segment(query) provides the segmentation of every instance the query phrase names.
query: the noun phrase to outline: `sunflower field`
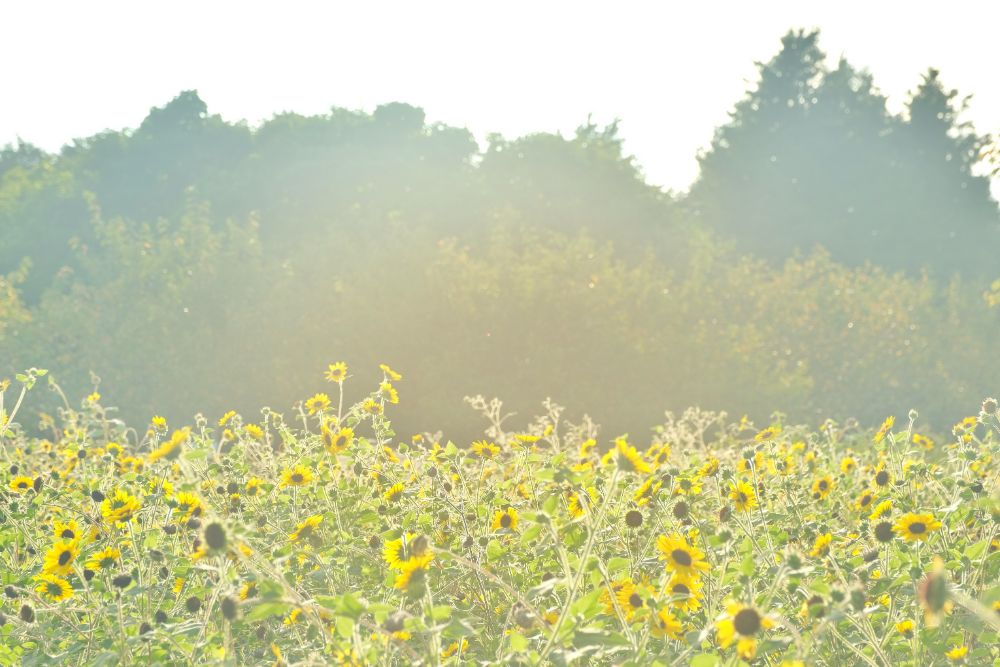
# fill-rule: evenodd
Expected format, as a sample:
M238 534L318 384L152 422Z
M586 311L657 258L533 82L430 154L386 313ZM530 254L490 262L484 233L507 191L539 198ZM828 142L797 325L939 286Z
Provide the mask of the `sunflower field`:
M945 435L916 432L917 413L888 418L875 433L851 422L796 427L777 413L767 425L691 408L644 433L606 437L588 418L568 423L561 407L547 400L539 417L516 423L499 401L470 396L466 402L485 419L483 440L453 444L439 433L395 434L389 419L405 379L387 365L373 391L354 388L346 363L334 363L325 372L326 389L283 413L196 415L191 423L126 425L95 391L74 406L45 371L33 368L0 385L0 576L0 664L35 664L650 665L999 665L1000 654L1000 502L997 464L1000 412L993 398ZM64 404L57 414L26 418L33 394L47 384Z

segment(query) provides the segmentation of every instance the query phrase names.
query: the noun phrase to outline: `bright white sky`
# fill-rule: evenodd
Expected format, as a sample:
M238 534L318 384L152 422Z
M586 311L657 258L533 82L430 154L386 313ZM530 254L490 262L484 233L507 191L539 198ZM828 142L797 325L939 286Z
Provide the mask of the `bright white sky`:
M423 107L430 120L467 127L481 139L492 130L510 137L538 131L571 132L591 114L599 124L619 118L627 150L636 156L651 182L684 190L698 173L695 157L755 76L754 60L768 60L778 50L780 36L791 27L821 28L821 46L832 60L843 54L856 66L869 68L895 111L929 65L939 68L946 84L974 97L968 117L981 132L1000 132L1000 86L996 69L1000 36L1000 3L994 0L937 2L885 0L636 2L450 1L275 2L95 0L5 2L0 19L0 145L19 137L53 151L74 137L139 125L151 106L160 106L184 89L197 89L213 113L257 123L277 112L323 113L332 106L373 110L380 102L403 101Z

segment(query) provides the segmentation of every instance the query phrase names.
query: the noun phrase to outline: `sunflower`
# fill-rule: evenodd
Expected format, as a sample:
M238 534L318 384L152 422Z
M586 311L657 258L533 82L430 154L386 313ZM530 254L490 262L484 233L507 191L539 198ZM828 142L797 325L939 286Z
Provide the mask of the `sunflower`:
M245 489L245 494L248 496L255 496L259 494L265 481L255 477L250 479L246 482Z
M500 452L500 448L494 443L481 440L472 443L471 448L473 452L483 459L491 459L496 457Z
M248 581L242 585L239 591L239 596L240 600L245 600L254 598L258 595L257 582L255 581Z
M386 490L383 495L383 499L388 503L393 503L398 501L402 496L405 490L403 483L396 483Z
M203 510L202 502L199 497L189 492L179 492L173 497L176 504L176 522L181 523L188 521L193 517L200 516Z
M875 443L880 443L890 431L894 424L894 416L888 416L885 420L875 435L873 439Z
M576 519L582 517L588 512L588 508L597 500L598 496L596 490L592 487L588 487L585 495L573 490L566 490L565 495L567 505L567 509L572 518Z
M689 545L683 536L676 533L671 536L661 535L657 538L656 547L660 553L659 559L666 561L664 566L669 571L692 577L699 577L701 572L707 572L711 567L704 559L704 553L696 547Z
M834 483L832 478L829 474L825 476L814 480L811 486L811 491L813 499L825 499L829 494L833 487Z
M671 454L671 449L669 443L660 443L662 444L652 446L646 451L646 456L653 468L658 468L665 464L669 459Z
M374 399L368 398L362 403L362 411L370 415L374 416L383 414L383 407L381 403L375 401Z
M304 466L300 464L290 469L285 468L282 473L279 488L292 487L303 487L310 483L314 478L312 471Z
M386 377L393 381L398 381L402 380L402 375L395 371L387 365L383 363L379 365L380 370L382 370Z
M817 535L810 553L810 556L818 558L826 556L829 552L832 541L832 534L828 533Z
M102 502L100 506L101 515L105 522L114 525L120 525L125 523L138 513L141 508L141 504L140 500L123 489L117 488L113 495L105 498Z
M949 660L956 661L960 660L965 657L969 649L967 645L954 645L945 655Z
M430 548L430 543L426 536L408 533L404 536L387 542L383 550L383 558L390 568L402 571L410 562L430 562L434 556L433 552Z
M877 488L885 488L892 480L890 472L886 469L886 465L883 460L876 468L873 480L874 484Z
M398 404L399 400L398 391L392 386L390 382L387 381L380 384L379 392L381 396L391 404Z
M468 640L463 638L460 642L456 641L449 644L446 648L442 650L441 655L442 659L446 659L454 655L458 654L460 655L468 650L469 645Z
M900 634L908 638L912 637L915 627L914 621L908 619L895 624L895 630Z
M720 464L719 460L714 457L710 457L702 466L699 471L699 474L703 477L711 477L717 474L719 470Z
M624 616L626 621L630 621L636 613L645 606L645 602L635 586L632 586L630 590L623 589L618 591L616 599L618 607Z
M324 393L317 393L305 401L304 406L310 416L327 409L331 404L329 396Z
M288 536L290 541L297 542L310 538L323 520L323 516L318 514L310 516L303 521L297 524L295 531Z
M147 457L147 462L152 463L161 459L174 460L180 455L182 445L188 438L190 433L190 429L186 428L179 430L175 430L172 434L170 438L150 453Z
M857 461L853 457L847 456L849 457L845 457L841 460L840 467L841 471L846 474L849 474L853 472L857 469Z
M404 590L408 592L421 590L431 561L430 559L408 559L403 565L396 577L393 586L399 590Z
M337 362L329 365L325 373L325 377L328 381L333 382L341 383L346 379L348 370L347 364L343 362Z
M243 432L251 439L259 441L263 439L264 434L263 430L259 425L252 423L248 423L243 426Z
M896 523L894 527L895 532L907 541L921 541L926 540L929 536L930 532L937 530L942 527L943 523L935 519L932 514L928 513L919 514L909 513L899 519Z
M776 470L783 476L789 476L795 472L796 464L794 456L790 455L785 455L785 456L778 458L775 463Z
M63 576L69 575L72 571L73 564L80 552L79 546L77 540L60 540L53 545L45 555L42 570L45 573Z
M58 602L69 599L73 596L73 589L68 581L54 574L48 573L44 573L36 576L36 580L40 582L36 588L37 593L45 599L52 602Z
M752 660L756 654L757 646L756 635L763 630L770 629L775 623L753 607L730 601L726 606L726 614L721 620L717 621L717 640L722 648L728 648L733 642L737 640L737 652L742 659Z
M513 532L517 530L518 522L518 513L513 507L509 507L504 510L498 510L494 513L491 526L494 531L508 530Z
M870 520L874 521L884 517L891 513L893 507L891 499L887 499L875 506L872 512L869 516Z
M912 434L912 443L919 446L928 451L934 449L934 443L932 439L926 436L917 433Z
M630 578L624 578L612 582L602 590L599 601L603 604L605 612L610 615L616 615L616 605L622 597L629 598L635 591L635 586Z
M749 511L757 505L757 499L756 492L752 485L742 481L731 483L731 490L729 496L734 502L738 510L745 511Z
M633 495L633 501L637 506L642 506L648 503L656 494L662 486L662 482L654 477L650 476L640 485Z
M697 477L678 477L673 491L674 495L697 495L701 493L702 488Z
M66 540L79 540L82 534L76 520L72 520L64 522L57 518L53 523L53 531L56 538Z
M101 570L106 570L112 568L115 564L121 560L121 554L118 548L111 547L106 548L91 555L86 562L86 568L96 571Z
M230 410L225 413L218 421L217 423L219 427L225 427L232 418L236 416L236 412L234 410Z
M699 577L688 576L675 571L664 588L664 595L671 597L670 606L691 613L697 611L700 607L700 602L704 596L702 591L703 585Z
M645 461L641 454L623 438L619 438L615 441L615 445L602 459L602 463L606 465L612 462L617 463L619 469L628 472L647 474L652 471L650 464Z
M683 629L683 624L666 609L661 609L651 620L651 627L650 629L652 636L659 638L670 638L676 640L680 640Z
M322 439L327 452L333 455L337 455L347 449L353 441L354 435L353 429L345 427L333 432L325 423L321 429Z
M759 443L774 440L781 432L780 426L774 425L775 426L770 426L760 431L754 436L754 440Z
M870 489L865 489L855 501L855 506L859 511L863 511L870 507L877 496L877 492Z
M33 487L33 481L31 478L21 475L20 475L13 478L10 482L8 486L11 490L17 493L24 493Z

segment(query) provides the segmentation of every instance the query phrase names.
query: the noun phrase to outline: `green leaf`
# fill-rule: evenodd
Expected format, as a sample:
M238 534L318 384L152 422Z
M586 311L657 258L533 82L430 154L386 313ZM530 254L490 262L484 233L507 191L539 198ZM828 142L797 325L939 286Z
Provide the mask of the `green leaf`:
M690 664L689 662L690 667L716 667L721 664L721 660L718 655L707 653L701 653L692 657Z
M254 607L244 618L248 621L252 621L261 620L272 616L283 615L292 610L292 605L285 602L262 602Z

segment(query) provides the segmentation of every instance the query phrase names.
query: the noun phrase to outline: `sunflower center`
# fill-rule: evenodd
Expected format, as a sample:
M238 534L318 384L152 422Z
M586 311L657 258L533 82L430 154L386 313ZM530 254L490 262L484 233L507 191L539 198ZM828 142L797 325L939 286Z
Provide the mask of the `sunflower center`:
M634 608L638 608L643 606L643 602L641 597L636 593L632 593L628 599L629 604Z
M875 479L876 485L883 486L887 484L889 477L888 472L883 470L877 473Z
M914 534L922 534L926 532L926 523L918 521L914 522L910 525L910 532Z
M673 593L686 596L690 594L690 590L685 584L681 583L676 583L672 588Z
M70 561L72 557L72 553L69 551L63 551L58 558L58 562L60 566L64 566Z
M60 535L61 538L66 539L71 539L75 537L74 532L70 529L66 528L68 529L64 529Z
M501 527L505 528L509 528L511 526L512 520L509 514L505 514L500 518L500 523Z
M822 491L826 491L828 487L828 482L825 480L821 480L819 483L819 489Z
M48 582L48 591L50 596L58 596L62 594L62 589L60 585L53 582Z
M679 565L683 567L689 567L693 564L693 560L690 554L685 549L674 549L671 553L672 559Z
M291 477L292 482L298 484L302 483L303 479L303 475L300 473L294 473Z
M751 636L757 633L761 628L761 618L757 611L751 608L746 608L739 611L733 618L734 626L738 633L745 636Z
M861 498L861 506L865 506L869 505L872 499L872 495L866 494Z
M746 503L748 499L748 498L747 494L742 491L738 493L738 502L741 503Z

